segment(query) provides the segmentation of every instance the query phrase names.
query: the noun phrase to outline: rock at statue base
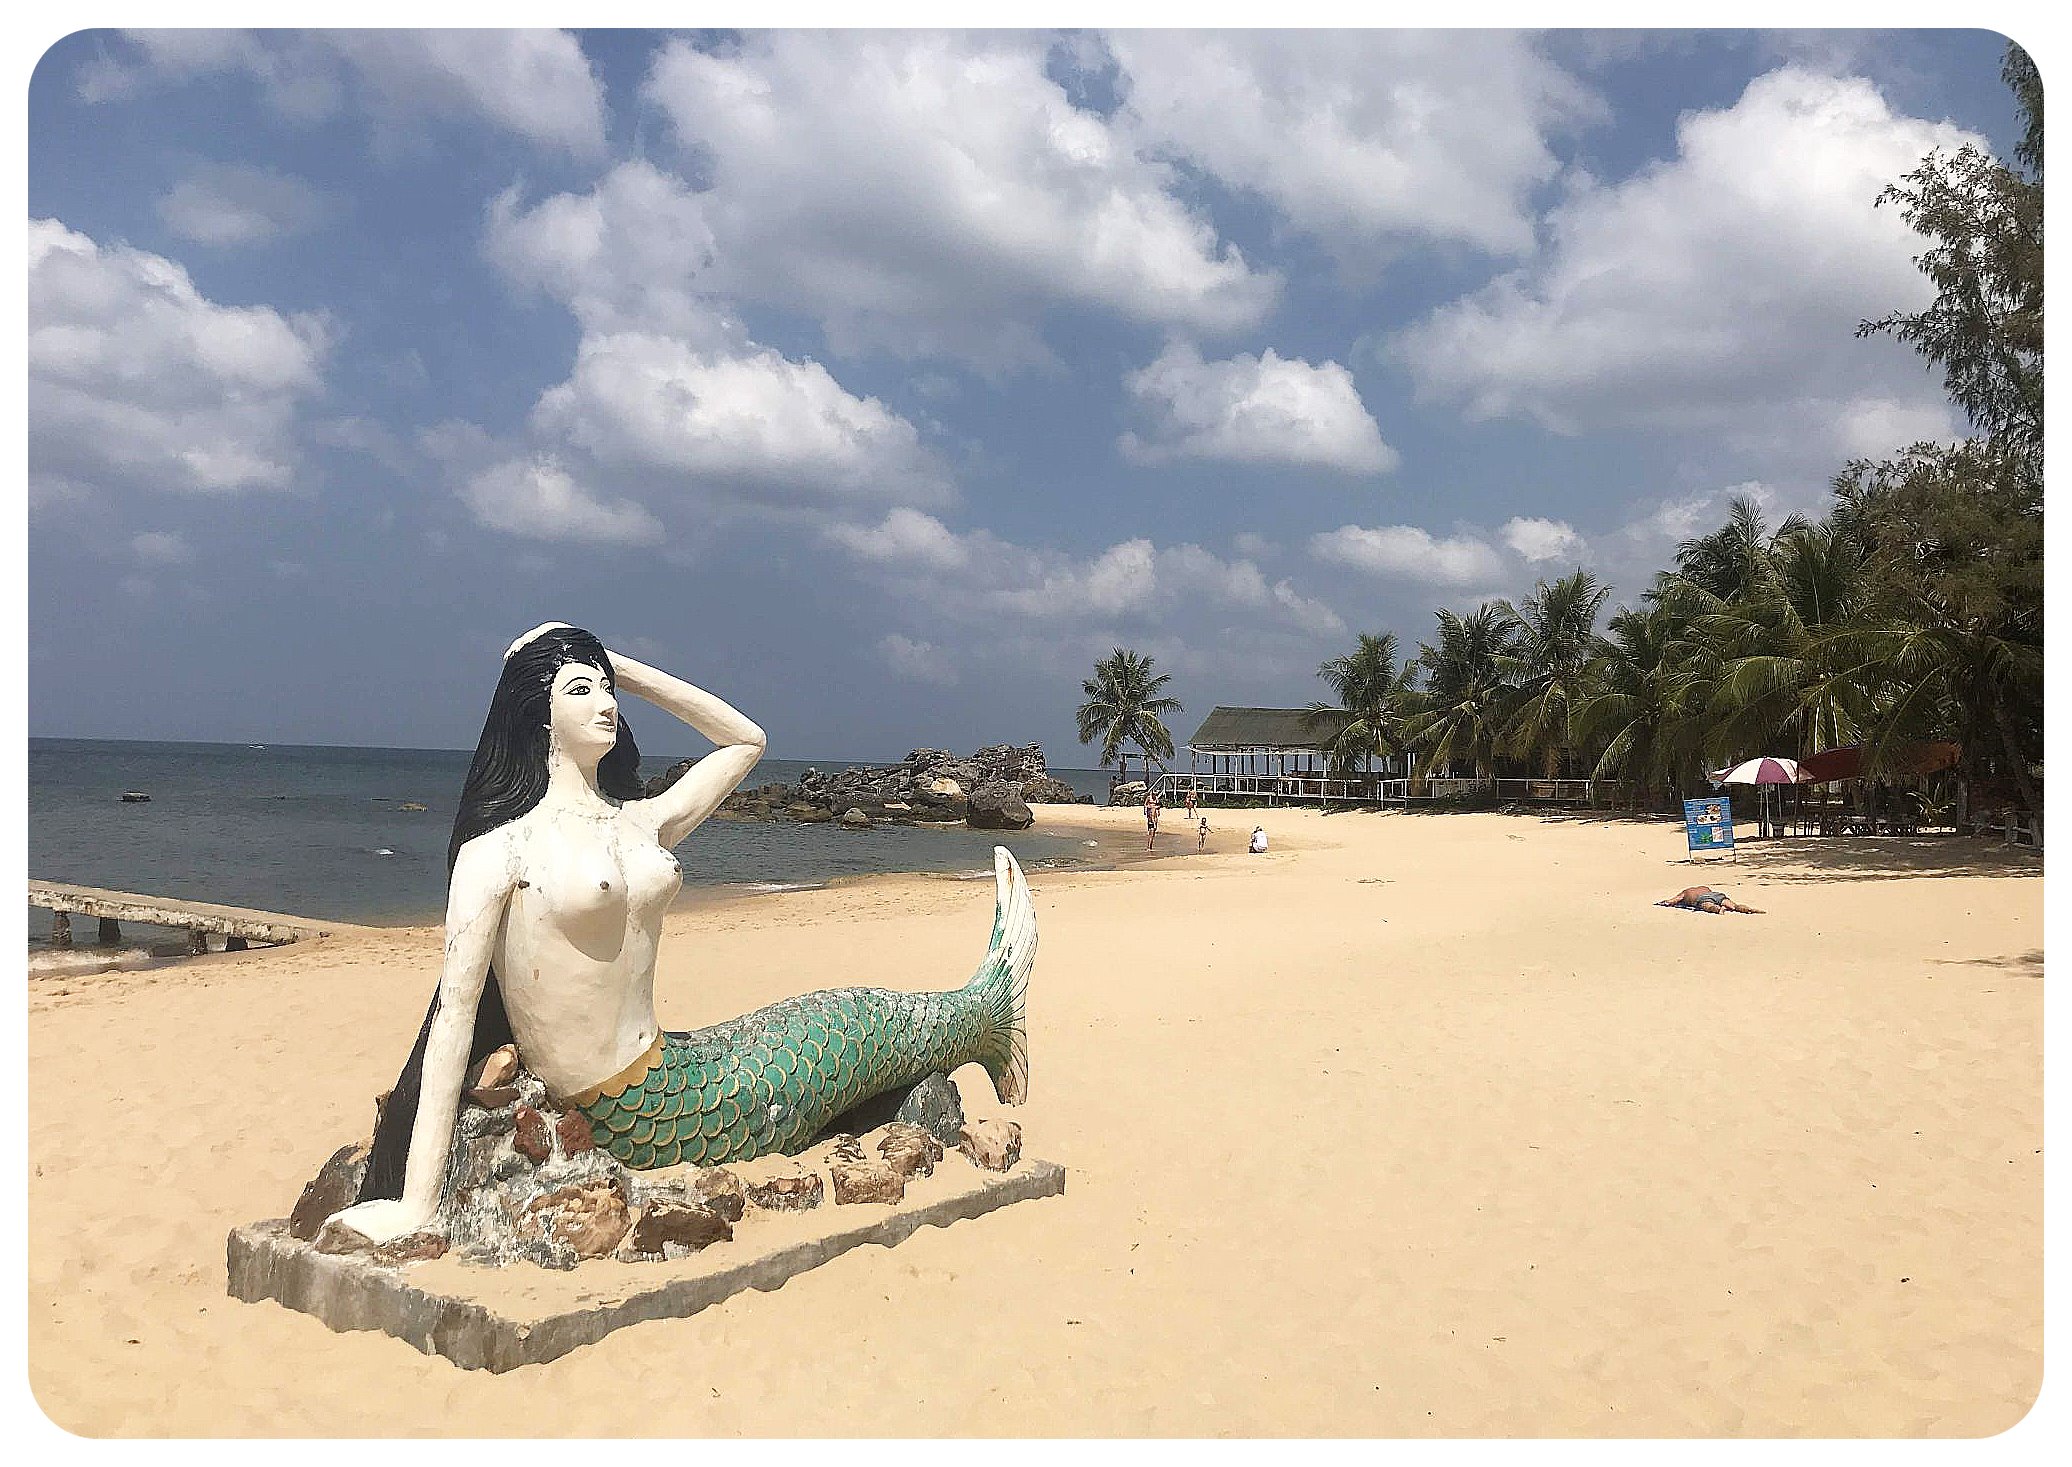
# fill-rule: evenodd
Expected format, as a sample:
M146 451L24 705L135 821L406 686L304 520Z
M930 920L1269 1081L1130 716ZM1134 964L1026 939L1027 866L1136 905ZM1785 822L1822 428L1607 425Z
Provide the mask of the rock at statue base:
M510 1105L518 1099L520 1093L516 1087L506 1085L493 1087L477 1087L467 1090L465 1098L469 1103L481 1109L496 1110Z
M572 1110L563 1113L556 1123L555 1130L564 1155L574 1157L593 1149L595 1144L593 1127L587 1117L580 1111Z
M328 1218L356 1201L363 1179L370 1148L365 1142L340 1148L324 1164L315 1178L306 1184L289 1217L289 1234L299 1241L311 1241Z
M1010 1170L1019 1160L1021 1147L1021 1128L1018 1123L997 1118L986 1118L966 1123L957 1149L983 1169L999 1172Z
M448 1240L437 1232L421 1231L396 1240L373 1251L371 1255L376 1261L397 1265L440 1258L449 1250Z
M744 1188L747 1201L753 1206L774 1211L802 1211L818 1207L823 1200L824 1186L818 1173L800 1171L793 1174L774 1177L762 1183L749 1185Z
M697 1201L730 1223L740 1222L747 1200L746 1190L736 1174L723 1168L705 1168L694 1174L688 1185L688 1191Z
M516 1150L536 1165L544 1163L552 1153L552 1134L544 1117L529 1105L519 1104L514 1113L513 1144Z
M964 1118L959 1091L946 1075L936 1071L905 1090L896 1088L851 1107L832 1120L814 1144L843 1133L860 1134L875 1130L895 1120L917 1125L927 1130L945 1146L954 1146L960 1138Z
M731 1241L734 1235L728 1222L711 1209L700 1205L657 1200L644 1207L626 1239L622 1254L642 1258L667 1255L667 1245L673 1244L688 1251L696 1251L717 1241Z
M941 1142L923 1127L894 1121L887 1129L887 1133L879 1142L878 1149L886 1164L905 1181L916 1175L927 1176L932 1175L935 1163L945 1157L945 1150Z
M492 1051L485 1056L472 1079L469 1088L493 1090L511 1086L519 1071L519 1062L515 1046L507 1044Z
M897 1203L904 1198L905 1179L892 1167L881 1161L837 1159L830 1164L834 1199L837 1204L877 1203L886 1204Z
M1018 787L1000 779L980 786L970 797L966 820L971 829L1027 830L1034 822L1034 816L1022 799Z
M577 1260L601 1257L616 1249L633 1224L623 1193L608 1180L562 1187L532 1200L517 1223L520 1238L545 1245L549 1250L566 1249Z

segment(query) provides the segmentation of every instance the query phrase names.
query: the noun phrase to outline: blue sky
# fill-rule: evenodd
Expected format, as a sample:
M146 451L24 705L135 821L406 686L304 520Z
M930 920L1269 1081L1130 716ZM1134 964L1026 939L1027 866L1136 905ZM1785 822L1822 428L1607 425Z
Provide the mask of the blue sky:
M1815 511L1843 461L1956 432L1937 382L1904 347L1853 338L1858 319L1924 303L1915 239L1875 195L1933 146L2010 148L2013 117L1992 32L501 33L85 31L46 53L29 90L29 732L39 735L470 746L506 641L540 619L567 619L718 692L764 724L778 758L895 758L914 746L1042 741L1054 764L1090 763L1071 733L1079 682L1110 647L1135 646L1173 674L1181 737L1216 703L1300 704L1319 693L1314 669L1365 629L1427 639L1433 615L1585 565L1628 595L1737 493ZM697 744L635 708L634 726L657 753Z

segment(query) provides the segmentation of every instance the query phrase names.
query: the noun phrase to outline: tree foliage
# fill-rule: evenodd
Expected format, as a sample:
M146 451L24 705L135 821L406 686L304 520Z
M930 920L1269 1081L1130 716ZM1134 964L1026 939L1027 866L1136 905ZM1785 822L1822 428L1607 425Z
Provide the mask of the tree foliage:
M1134 745L1149 758L1170 759L1174 753L1172 738L1162 719L1181 710L1181 703L1161 692L1170 681L1170 675L1153 673L1153 658L1120 647L1096 664L1094 677L1081 684L1085 700L1077 710L1077 734L1082 745L1101 740L1101 766L1116 762L1119 774L1126 772L1126 745Z

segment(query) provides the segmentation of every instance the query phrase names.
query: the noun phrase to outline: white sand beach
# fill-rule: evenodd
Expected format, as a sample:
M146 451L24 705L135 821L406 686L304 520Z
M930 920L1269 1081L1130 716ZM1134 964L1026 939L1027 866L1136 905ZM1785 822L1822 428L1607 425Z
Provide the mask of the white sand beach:
M1689 867L1676 824L1509 815L1338 814L1214 811L1210 853L1175 827L1161 861L1034 878L1042 936L1030 1003L1032 1098L1018 1112L1028 1153L1068 1167L1067 1194L841 1257L769 1294L749 1292L692 1318L636 1325L551 1364L495 1376L224 1292L224 1235L234 1224L284 1214L324 1156L364 1134L410 1043L436 975L437 929L398 931L30 985L29 1373L37 1399L56 1423L82 1435L1063 1436L1982 1436L2017 1421L2041 1385L2043 1307L2043 886L2039 857L1981 842L1931 839L1748 844L1736 862ZM689 1028L830 982L931 989L963 982L986 943L991 883L892 877L724 903L694 903L671 916L657 991L664 1023ZM1768 914L1714 917L1651 904L1707 880ZM1043 810L1120 847L1143 830L1136 811ZM975 1069L958 1077L971 1112L1000 1109ZM1256 817L1275 842L1264 857L1241 852Z

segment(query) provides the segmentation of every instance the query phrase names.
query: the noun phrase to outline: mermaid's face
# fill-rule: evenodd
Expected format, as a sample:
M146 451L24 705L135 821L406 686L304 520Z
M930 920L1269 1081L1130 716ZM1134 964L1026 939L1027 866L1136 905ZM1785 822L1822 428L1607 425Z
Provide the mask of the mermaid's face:
M592 665L574 662L562 665L554 675L549 702L551 730L555 746L568 755L590 762L601 758L616 744L619 732L617 708L612 681L606 673Z

